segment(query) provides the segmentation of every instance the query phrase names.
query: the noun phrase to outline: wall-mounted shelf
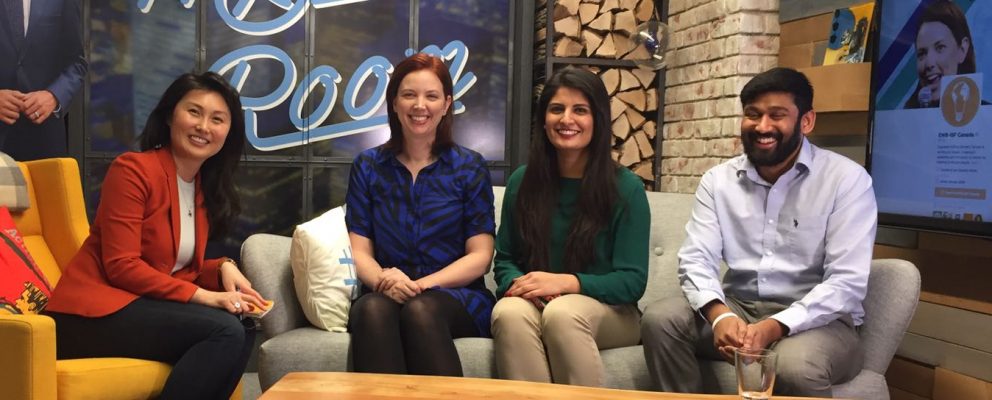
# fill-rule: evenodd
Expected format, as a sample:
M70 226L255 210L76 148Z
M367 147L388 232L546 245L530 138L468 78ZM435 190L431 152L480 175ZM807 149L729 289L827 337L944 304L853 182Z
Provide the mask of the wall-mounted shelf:
M870 114L866 111L821 112L817 109L817 117L815 127L811 135L819 137L858 136L866 136Z
M797 69L807 76L814 88L814 108L818 113L860 111L868 111L871 73L871 63L852 63L810 67Z
M597 58L567 57L550 57L549 62L556 64L569 64L590 65L616 67L626 67L631 68L636 67L635 62L630 60L621 60Z
M871 63L862 63L823 65L823 55L829 36L833 13L826 13L783 23L781 26L779 66L793 68L803 72L810 80L814 88L814 109L819 113L844 112L868 112L871 71Z
M815 143L841 153L860 163L864 162L864 147L868 136L871 63L821 65L834 13L824 13L782 23L780 39L779 66L793 68L802 72L809 78L814 89L814 108L817 113L816 125L810 137Z

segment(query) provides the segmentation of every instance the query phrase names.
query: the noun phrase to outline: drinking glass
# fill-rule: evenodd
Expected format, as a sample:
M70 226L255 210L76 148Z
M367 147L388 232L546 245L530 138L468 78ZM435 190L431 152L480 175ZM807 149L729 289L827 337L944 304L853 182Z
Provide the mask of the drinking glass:
M739 394L743 400L765 400L771 398L775 379L777 355L774 351L766 349L762 350L739 349L735 351L735 368L737 376Z

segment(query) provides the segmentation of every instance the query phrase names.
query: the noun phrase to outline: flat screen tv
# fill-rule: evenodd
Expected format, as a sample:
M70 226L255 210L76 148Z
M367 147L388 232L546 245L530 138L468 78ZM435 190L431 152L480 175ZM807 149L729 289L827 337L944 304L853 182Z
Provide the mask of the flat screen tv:
M867 165L872 176L879 209L879 223L886 226L988 237L992 237L992 90L992 77L984 79L985 72L992 73L992 0L878 0L876 4L876 51L872 70L872 113Z

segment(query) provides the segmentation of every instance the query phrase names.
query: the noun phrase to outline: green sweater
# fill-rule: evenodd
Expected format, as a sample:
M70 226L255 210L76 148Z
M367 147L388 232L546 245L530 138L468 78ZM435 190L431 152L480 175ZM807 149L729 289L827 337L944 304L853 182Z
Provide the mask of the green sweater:
M635 304L644 293L647 281L650 221L651 217L644 188L640 178L625 168L619 168L617 183L619 196L615 207L611 224L597 235L595 242L595 261L577 274L582 294L607 304ZM496 238L496 249L494 273L497 286L497 296L502 297L514 279L525 274L525 269L518 263L521 238L514 219L517 195L526 166L516 170L508 180L503 199L500 225ZM581 183L579 179L561 178L558 207L551 217L551 224L549 272L564 272L563 256L567 235L576 211L578 196Z

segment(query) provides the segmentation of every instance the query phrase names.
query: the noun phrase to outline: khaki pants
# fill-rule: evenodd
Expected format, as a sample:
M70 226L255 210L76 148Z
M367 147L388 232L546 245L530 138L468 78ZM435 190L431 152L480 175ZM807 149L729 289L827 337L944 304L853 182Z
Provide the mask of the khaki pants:
M506 379L547 382L588 386L604 386L604 370L599 350L636 345L640 342L639 320L641 315L635 305L607 305L585 295L569 294L555 299L547 304L542 313L530 301L517 297L507 297L498 301L492 313L492 331L495 343L495 355L499 377Z
M708 321L690 307L684 296L662 299L646 308L641 324L645 356L649 371L661 392L702 393L703 385L697 357L714 360L722 360L713 343L713 332ZM844 316L825 325L783 338L770 346L778 355L774 395L832 397L832 385L850 380L860 372L862 365L862 355L859 351L859 335L849 316ZM726 305L736 314L748 323L754 323L785 309L786 305L771 302L738 300L728 297Z

